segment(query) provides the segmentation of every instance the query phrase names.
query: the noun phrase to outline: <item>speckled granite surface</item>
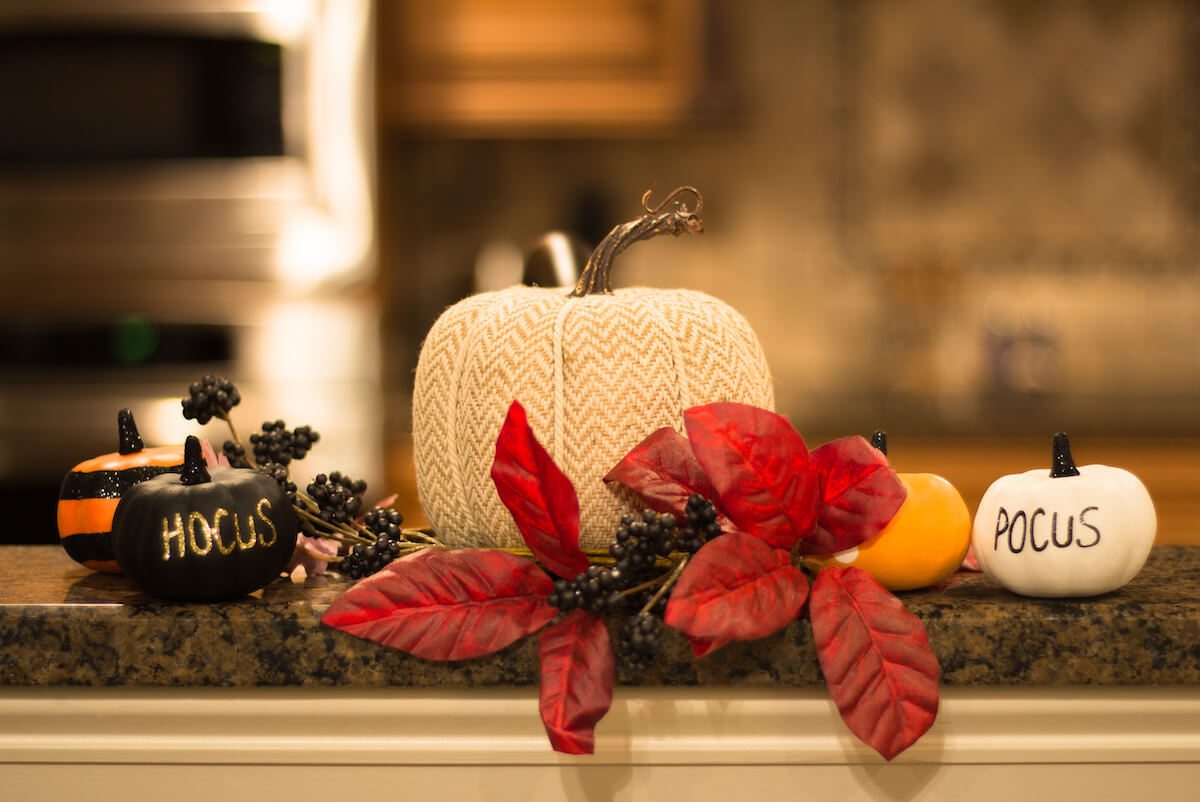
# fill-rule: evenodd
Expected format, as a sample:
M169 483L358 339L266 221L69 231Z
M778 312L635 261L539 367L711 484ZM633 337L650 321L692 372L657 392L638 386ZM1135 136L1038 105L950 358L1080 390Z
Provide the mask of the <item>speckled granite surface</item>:
M240 686L387 685L434 687L529 685L537 682L536 643L530 638L492 657L451 664L429 663L320 626L319 619L326 606L349 584L332 576L311 578L304 586L278 581L256 598L216 605L175 605L151 601L123 577L93 574L77 566L57 547L0 547L0 685ZM975 574L957 574L940 590L902 594L907 606L923 619L943 668L945 685L1200 684L1200 547L1160 547L1137 579L1120 591L1092 600L1038 601L1014 596ZM681 638L672 639L661 662L641 680L642 684L684 685L805 686L821 683L809 626L802 620L775 636L757 642L734 644L693 663Z

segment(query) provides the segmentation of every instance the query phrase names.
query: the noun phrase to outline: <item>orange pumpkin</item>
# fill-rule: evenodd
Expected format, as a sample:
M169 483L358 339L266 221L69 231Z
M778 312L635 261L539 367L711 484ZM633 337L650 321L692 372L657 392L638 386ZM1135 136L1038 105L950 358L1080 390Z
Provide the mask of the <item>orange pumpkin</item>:
M828 557L809 559L818 566L853 565L869 572L883 585L893 591L911 590L926 587L943 580L958 569L970 544L972 520L964 500L954 486L941 476L927 473L898 473L907 491L907 498L888 525L877 535L858 546ZM871 443L887 454L886 433L875 432Z
M130 409L123 409L118 414L118 451L90 459L75 466L65 478L60 491L57 518L60 541L71 558L93 570L111 573L121 573L113 552L112 520L117 506L125 492L134 485L165 472L179 472L183 462L183 450L179 447L144 448Z

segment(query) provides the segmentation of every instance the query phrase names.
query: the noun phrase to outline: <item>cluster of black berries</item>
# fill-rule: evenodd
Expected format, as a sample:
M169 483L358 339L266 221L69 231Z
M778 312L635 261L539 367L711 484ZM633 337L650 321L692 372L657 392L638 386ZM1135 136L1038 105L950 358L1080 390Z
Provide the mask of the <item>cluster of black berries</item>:
M625 515L608 550L616 563L610 568L594 566L570 580L557 580L547 602L565 612L580 608L595 613L613 613L625 608L637 611L625 620L616 647L617 654L628 669L636 673L644 672L651 664L660 646L664 629L663 618L668 599L668 593L656 598L659 588L655 586L630 594L625 592L652 579L658 559L676 551L693 554L721 531L714 503L698 494L693 494L688 499L685 510L686 520L682 528L674 515L645 510L639 515Z
M363 521L364 528L376 537L374 545L357 544L344 556L338 567L339 572L356 579L372 575L393 561L399 554L402 537L401 530L403 516L399 511L383 508L375 508L367 513Z
M320 437L319 433L312 430L310 426L301 426L292 431L287 430L284 420L262 422L261 431L251 434L249 438L255 460L259 465L270 462L287 465L293 460L303 459Z
M380 539L386 538L398 540L401 534L401 529L404 519L402 514L398 510L377 507L365 514L363 522L364 528Z
M573 580L555 580L554 589L547 599L548 603L564 612L581 609L600 614L614 612L620 609L624 601L620 592L628 586L625 577L618 568L607 569L599 566L590 566L587 571L579 573Z
M561 579L555 582L555 588L548 598L550 604L565 612L581 609L596 613L614 613L623 606L622 592L635 584L654 568L657 557L669 554L675 538L676 524L673 514L657 514L652 510L646 510L639 516L625 515L616 533L616 542L608 549L616 562L612 568L593 566L569 580Z
M228 460L231 466L237 468L246 468L250 467L246 454L244 446L236 442L227 440L223 443L222 450L224 455Z
M339 572L351 578L357 579L372 575L393 561L399 553L400 545L398 541L387 539L381 539L373 545L356 544L337 566Z
M328 524L344 524L353 520L362 508L362 496L366 490L366 482L362 480L356 481L338 471L334 471L328 475L319 473L307 487L307 493L317 503L319 517Z
M652 587L633 594L627 597L627 609L638 611L645 609L652 599L657 595L659 587ZM664 594L657 599L647 612L661 617L665 612L670 594Z
M277 463L267 463L259 465L258 470L273 479L285 493L291 505L295 506L297 497L297 486L294 482L290 480L288 468L284 465Z
M214 417L225 418L232 407L240 404L240 393L233 383L223 378L209 374L191 384L188 389L188 396L181 401L184 419L194 419L201 425L208 423Z
M699 550L706 542L722 532L717 519L717 512L713 503L699 494L692 494L687 501L686 510L687 523L678 533L675 546L676 550L693 554Z
M620 635L615 644L615 652L622 664L632 672L640 674L649 668L657 652L664 629L662 621L669 598L669 593L658 595L660 587L651 587L627 597L627 609L636 611L623 621Z
M616 561L616 569L632 580L639 575L654 567L658 557L667 555L674 549L677 527L675 516L669 513L661 514L647 509L639 516L625 515L616 533L616 542L609 546L609 553Z
M650 667L660 647L664 630L663 620L660 616L648 613L639 613L627 619L622 628L616 648L625 666L635 673L642 673Z

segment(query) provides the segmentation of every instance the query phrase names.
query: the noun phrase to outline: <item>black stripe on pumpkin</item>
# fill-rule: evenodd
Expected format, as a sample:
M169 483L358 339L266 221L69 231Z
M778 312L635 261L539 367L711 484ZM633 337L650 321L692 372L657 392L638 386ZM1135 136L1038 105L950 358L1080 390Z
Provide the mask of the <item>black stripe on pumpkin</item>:
M60 541L70 557L76 561L82 563L89 561L115 561L112 532L100 532L96 533L80 533L69 535Z
M75 500L93 498L121 498L131 486L167 472L180 473L182 465L169 467L149 465L130 468L117 471L72 472L67 475L62 485L59 498L66 500Z

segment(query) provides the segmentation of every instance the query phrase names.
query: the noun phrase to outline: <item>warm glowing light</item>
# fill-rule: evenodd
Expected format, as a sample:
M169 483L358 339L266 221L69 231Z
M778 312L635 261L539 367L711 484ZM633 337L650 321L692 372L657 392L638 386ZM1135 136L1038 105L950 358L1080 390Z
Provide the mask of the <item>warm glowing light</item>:
M181 410L181 396L157 399L149 403L146 408L134 410L140 431L147 446L156 445L181 445L189 434L197 434L195 422L184 419Z
M316 0L261 0L259 8L259 22L257 34L265 38L285 43L290 43L301 40L311 29L316 12Z
M352 271L365 257L364 243L370 235L343 221L339 221L330 215L314 208L299 208L292 213L285 223L281 235L277 253L279 274L294 292L311 290L332 276Z
M370 180L370 78L368 59L370 6L362 0L324 0L318 6L309 44L308 77L314 89L309 98L307 126L310 176L315 202L295 210L282 229L277 255L277 273L293 291L305 292L327 282L351 283L367 277L374 252L374 222Z
M266 416L283 418L289 425L312 424L322 435L319 446L306 459L300 475L308 477L335 469L348 470L371 483L382 475L382 394L380 388L379 318L376 306L361 299L328 296L278 301L264 305L259 323L249 332L245 347L247 373L263 378L257 388L242 388L247 401L238 411L238 421L262 421Z
M378 377L378 323L372 310L352 301L322 300L313 299L273 303L263 309L262 325L254 329L247 349L251 372L288 385L296 381L317 380L326 383Z

